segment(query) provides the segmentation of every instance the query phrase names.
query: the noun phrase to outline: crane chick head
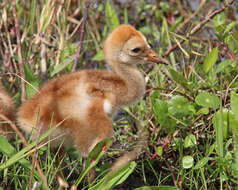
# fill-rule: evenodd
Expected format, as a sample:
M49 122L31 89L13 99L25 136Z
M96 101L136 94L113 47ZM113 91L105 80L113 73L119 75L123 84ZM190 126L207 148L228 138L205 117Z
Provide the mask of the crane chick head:
M113 66L113 64L118 63L122 63L127 64L132 66L138 64L147 62L151 62L167 64L167 62L165 59L158 57L158 56L150 47L144 35L133 27L129 25L122 25L113 30L112 32L108 37L105 42L104 45L104 53L105 59L109 65Z

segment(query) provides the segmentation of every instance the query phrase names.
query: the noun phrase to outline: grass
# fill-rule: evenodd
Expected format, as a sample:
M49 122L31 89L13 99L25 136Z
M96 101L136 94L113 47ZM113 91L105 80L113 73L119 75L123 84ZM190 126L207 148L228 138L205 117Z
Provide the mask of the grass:
M149 42L154 50L162 55L175 44L179 46L165 57L172 64L165 66L148 64L139 67L146 77L147 89L145 97L138 103L120 111L114 123L114 131L115 141L106 153L100 151L104 141L93 152L83 170L83 161L76 149L70 149L64 160L66 168L60 168L58 156L50 151L49 144L38 148L37 143L28 139L28 148L24 147L21 140L17 135L15 141L8 142L4 137L0 136L0 189L25 189L38 184L38 189L63 189L74 184L80 189L190 189L237 189L238 165L237 145L238 107L238 73L237 65L238 45L237 2L211 19L196 33L192 33L194 28L200 25L205 17L214 11L215 7L221 8L225 5L216 0L203 2L197 13L185 23L186 19L195 12L193 4L187 4L181 1L174 3L170 1L145 1L137 0L123 4L118 1L94 1L88 10L88 16L85 29L85 37L79 59L79 69L90 68L105 68L103 60L102 48L103 42L110 31L120 24L129 23L133 25L147 36ZM73 70L74 56L78 47L79 31L83 16L82 1L47 1L17 1L16 5L21 41L21 52L23 60L26 83L26 97L31 98L45 81ZM17 37L12 4L4 0L0 5L0 61L1 77L4 85L14 98L18 106L21 104L22 90L20 75L19 55L17 51ZM109 171L125 152L133 150L136 146L135 142L139 140L135 120L139 120L139 124L147 134L146 145L134 161L124 163L111 175ZM32 152L46 178L47 188L43 183L42 177L36 168L32 169L34 161L31 155ZM86 175L92 166L95 166L96 178L92 183L88 183ZM57 178L57 172L61 172L64 183ZM111 142L106 140L108 147ZM49 136L50 130L44 136Z

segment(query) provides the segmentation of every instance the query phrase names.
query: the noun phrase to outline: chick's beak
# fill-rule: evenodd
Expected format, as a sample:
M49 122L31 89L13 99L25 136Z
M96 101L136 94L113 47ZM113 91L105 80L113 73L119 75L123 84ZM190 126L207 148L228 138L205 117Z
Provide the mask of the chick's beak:
M154 51L150 49L148 53L147 60L148 61L156 63L159 63L168 65L168 61L167 60L163 58L158 56Z

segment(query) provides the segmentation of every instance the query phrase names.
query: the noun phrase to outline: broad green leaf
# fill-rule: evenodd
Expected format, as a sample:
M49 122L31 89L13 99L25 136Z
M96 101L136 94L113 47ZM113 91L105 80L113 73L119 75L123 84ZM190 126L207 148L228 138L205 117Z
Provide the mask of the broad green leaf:
M227 138L228 137L228 133L235 128L238 128L238 122L235 118L235 114L227 109L223 109L222 112L222 118L220 117L221 113L220 115L220 110L219 110L214 114L213 119L213 124L215 127L215 124L221 122L222 119L223 125L223 134L224 138Z
M202 159L198 161L196 165L195 165L193 169L196 169L194 170L199 169L203 167L207 164L209 160L212 160L212 158L208 157L203 157Z
M28 64L24 64L25 78L28 83L26 83L26 91L27 99L30 99L33 95L34 97L34 94L38 92L39 86L40 86L39 81L35 76L33 72L27 65Z
M145 186L143 187L142 187L134 189L135 190L179 190L179 188L171 186Z
M97 53L93 58L94 61L100 61L104 60L104 54L103 50L101 50L98 52Z
M234 114L237 121L238 121L238 96L233 90L231 93L231 109Z
M202 92L198 94L195 99L196 104L201 106L211 108L216 109L218 108L220 104L220 100L219 99L215 94L211 94L207 92Z
M118 170L117 172L113 173L109 172L103 179L94 186L88 189L91 190L101 190L112 189L117 185L118 185L125 181L128 177L134 170L136 166L136 163L133 161L132 161L125 166Z
M237 127L232 130L233 135L233 139L234 153L234 158L232 166L232 176L237 177L238 177L238 132Z
M13 155L15 152L16 154L16 151L14 147L10 144L6 138L7 137L5 137L1 135L0 136L0 146L1 144L0 149L1 152L9 157Z
M195 135L191 134L190 134L185 137L184 146L186 148L193 147L197 144Z
M173 97L172 98L169 102L169 114L171 114L178 117L182 117L190 114L193 109L193 107L185 97L178 95L177 95Z
M208 107L204 107L200 109L199 109L197 113L196 112L197 115L202 114L203 114L207 115L209 112L209 108Z
M194 160L192 156L184 156L182 160L182 164L183 168L188 169L192 167L193 165Z
M153 106L153 110L160 125L161 125L165 124L163 123L166 122L168 115L168 107L167 103L157 98L156 100L155 98L155 100L152 106Z
M215 114L214 116L215 118L215 122L214 126L216 134L216 149L218 156L219 154L220 159L223 159L224 153L224 137L223 120L222 111L222 107L220 106L219 114ZM216 122L217 121L219 122Z
M105 189L113 189L115 186L120 184L125 181L128 177L134 170L137 164L134 161L129 163L118 171L112 176L111 175L111 180L106 183L105 186L106 188ZM99 189L104 189L104 186L103 184Z
M137 164L133 161L132 163L131 161L128 165L124 167L116 173L114 177L110 180L110 184L109 182L107 186L108 187L112 189L116 186L124 182L134 170L135 169Z
M107 26L109 26L110 31L114 30L118 25L119 27L119 19L118 19L116 11L114 9L109 1L107 0L106 5L106 16Z
M204 61L203 68L204 72L207 73L213 66L216 62L218 57L218 47L215 47L206 57Z
M221 25L225 24L226 20L224 12L220 13L222 14L217 14L213 19L213 20L215 27L217 27Z

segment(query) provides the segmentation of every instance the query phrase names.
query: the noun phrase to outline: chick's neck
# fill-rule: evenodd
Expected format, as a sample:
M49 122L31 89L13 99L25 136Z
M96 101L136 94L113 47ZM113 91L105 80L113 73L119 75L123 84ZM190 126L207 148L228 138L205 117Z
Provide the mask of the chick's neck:
M116 74L124 80L127 86L127 93L123 96L118 98L121 99L117 102L120 102L121 105L127 105L135 102L142 97L145 91L145 82L144 77L140 71L138 69L136 65L132 65L124 63L113 63L115 64L111 64L113 69Z

